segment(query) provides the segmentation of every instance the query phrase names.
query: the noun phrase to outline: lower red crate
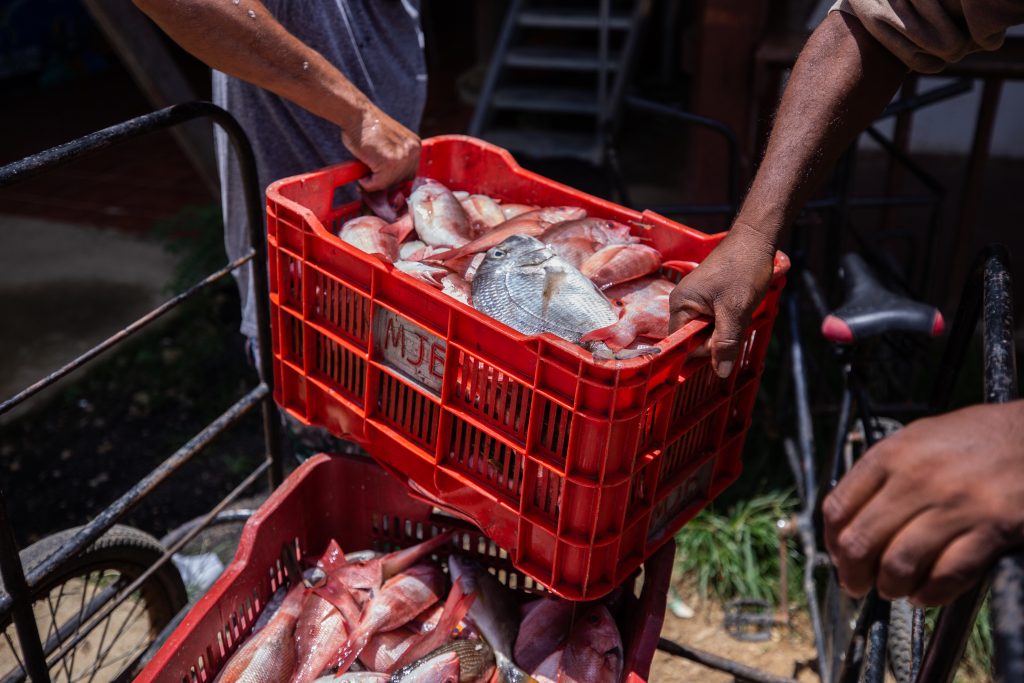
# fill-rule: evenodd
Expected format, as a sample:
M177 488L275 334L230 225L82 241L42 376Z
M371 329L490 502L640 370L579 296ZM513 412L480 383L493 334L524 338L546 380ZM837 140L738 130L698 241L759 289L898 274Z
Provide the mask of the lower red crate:
M287 544L304 555L320 555L333 538L347 551L370 548L383 552L411 545L450 528L458 530L453 543L493 569L496 576L524 599L545 589L514 569L504 552L469 524L432 512L431 506L411 497L402 486L371 460L354 456L329 456L321 454L302 464L247 522L234 562L189 613L137 679L135 683L204 683L212 681L247 635L272 593L287 580L287 569L281 563L281 548ZM624 682L642 683L646 680L662 626L675 546L669 542L645 562L641 592L622 601L617 617L625 649Z

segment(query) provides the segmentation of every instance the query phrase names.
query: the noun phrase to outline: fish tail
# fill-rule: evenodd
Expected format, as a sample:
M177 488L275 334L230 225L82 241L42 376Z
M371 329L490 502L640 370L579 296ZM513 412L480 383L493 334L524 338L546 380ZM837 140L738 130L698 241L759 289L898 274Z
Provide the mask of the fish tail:
M535 678L518 667L510 658L503 654L495 651L496 668L498 673L498 681L501 683L539 683Z

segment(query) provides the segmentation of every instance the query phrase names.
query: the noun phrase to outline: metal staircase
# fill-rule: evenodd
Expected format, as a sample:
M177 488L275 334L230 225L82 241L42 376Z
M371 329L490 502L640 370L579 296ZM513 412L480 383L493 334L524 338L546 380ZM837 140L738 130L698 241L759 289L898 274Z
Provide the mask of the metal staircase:
M534 156L579 159L604 167L608 162L611 135L615 129L643 25L651 6L651 0L590 0L586 2L529 0L511 0L468 132L512 150Z

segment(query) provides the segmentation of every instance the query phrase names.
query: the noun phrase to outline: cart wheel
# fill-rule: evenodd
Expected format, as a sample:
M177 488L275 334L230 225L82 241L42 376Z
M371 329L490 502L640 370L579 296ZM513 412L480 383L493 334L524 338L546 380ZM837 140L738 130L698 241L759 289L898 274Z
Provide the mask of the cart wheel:
M49 669L53 682L130 680L135 663L164 626L187 604L186 591L177 569L170 563L165 564L103 619L93 625L90 620L122 590L140 576L164 554L164 548L150 535L130 527L115 526L76 558L61 572L34 593L33 608L44 651L48 659L52 659L64 645L85 631L85 637ZM5 643L0 644L0 681L25 681L14 625L9 615L2 624ZM70 529L45 538L21 551L21 560L27 572L44 561L54 551L72 538L79 529Z

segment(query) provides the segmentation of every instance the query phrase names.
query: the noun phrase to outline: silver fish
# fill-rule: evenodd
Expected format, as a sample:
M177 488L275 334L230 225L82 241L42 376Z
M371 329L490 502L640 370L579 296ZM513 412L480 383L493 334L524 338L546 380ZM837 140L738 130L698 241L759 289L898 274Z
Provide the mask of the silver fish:
M619 314L613 305L589 279L537 239L522 235L513 235L488 251L472 281L472 301L476 309L526 335L536 335L547 332L574 343L579 343L582 336L590 331L611 325L619 319Z

